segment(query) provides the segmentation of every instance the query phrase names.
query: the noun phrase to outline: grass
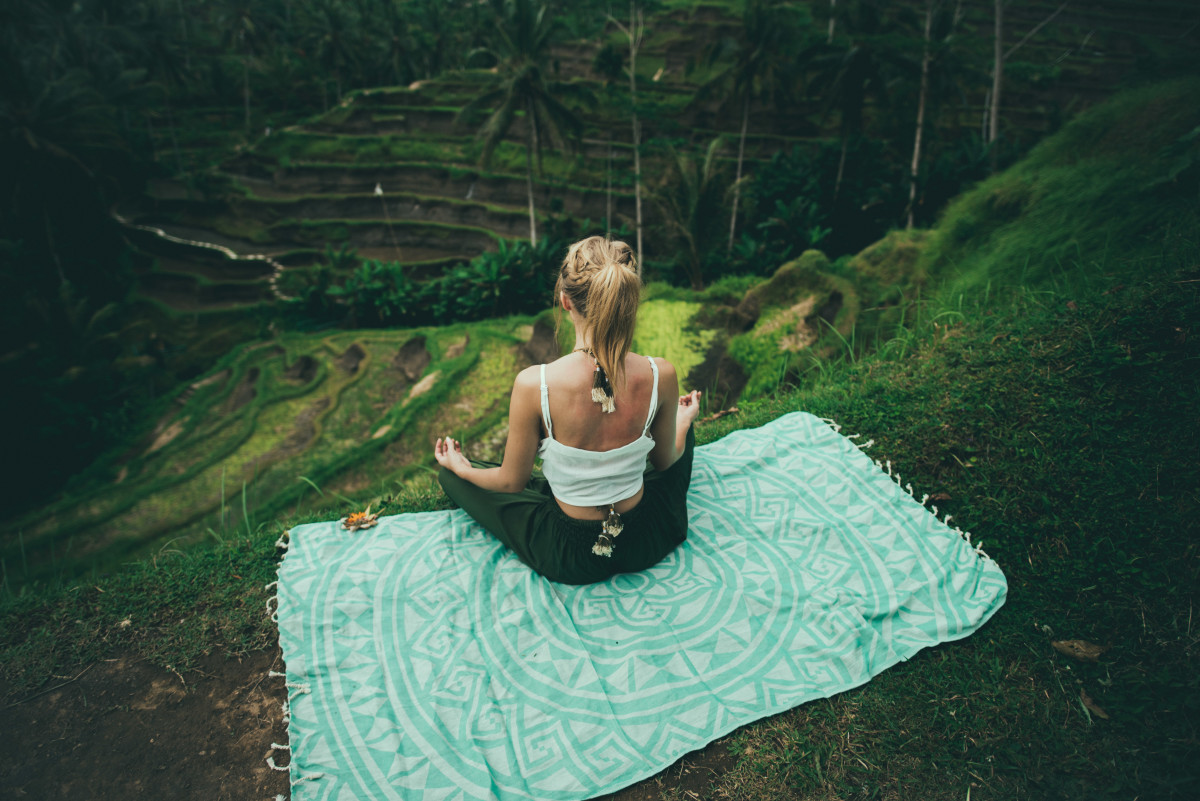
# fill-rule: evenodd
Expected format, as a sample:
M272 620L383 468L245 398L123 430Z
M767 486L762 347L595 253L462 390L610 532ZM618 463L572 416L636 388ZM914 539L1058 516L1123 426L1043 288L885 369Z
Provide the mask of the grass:
M71 496L4 525L0 555L9 589L45 590L115 566L135 556L152 557L168 539L175 548L188 548L211 536L209 528L224 538L225 502L244 485L248 509L261 521L293 509L305 489L297 475L360 500L386 487L402 486L433 460L424 434L438 424L462 439L484 438L503 421L507 395L516 368L515 353L529 318L512 318L500 321L418 330L292 334L238 348L215 366L204 383L181 404L165 398L151 433L124 449L125 461L97 466L86 485L82 479ZM427 393L409 399L410 384L402 381L392 359L407 340L424 335L433 359L427 371L439 376ZM305 383L285 377L285 370L303 357L314 360L312 375ZM355 346L364 354L351 374L337 364L340 356ZM151 451L148 444L165 431L174 431L173 438ZM455 343L465 344L460 355L446 354ZM240 392L245 405L231 408Z
M1022 163L960 198L931 232L897 235L837 266L814 254L757 293L764 327L790 308L782 284L861 292L871 308L844 306L819 345L851 357L825 359L800 379L787 369L762 374L761 397L697 432L701 444L800 408L833 419L876 443L872 451L982 542L1010 579L1010 601L984 629L966 640L928 650L861 687L741 729L725 740L735 764L704 791L708 798L1052 799L1196 797L1197 752L1200 547L1192 540L1200 505L1200 247L1187 137L1196 113L1194 80L1154 89L1140 106L1127 97L1079 119ZM436 426L472 441L494 439L526 319L417 331L294 336L281 341L287 356L241 348L218 364L231 378L198 391L177 413L185 431L155 456L130 461L140 471L114 490L98 471L86 502L106 508L145 499L168 462L205 472L204 513L192 523L209 541L181 550L176 531L143 559L98 569L76 582L18 583L38 558L37 528L62 521L29 519L9 531L0 596L0 671L10 696L20 697L103 656L128 651L183 671L212 650L236 655L269 645L275 630L263 610L277 561L273 542L291 525L337 517L399 488L392 512L442 509L447 502L412 455ZM435 388L405 405L403 396L381 407L341 393L320 422L332 439L356 445L279 465L271 500L227 447L258 455L285 434L290 400L311 389L335 391L318 375L307 389L278 382L283 364L307 353L327 362L356 341L368 352L357 382L379 383L395 348L417 334L427 336ZM746 279L728 279L700 294L651 286L643 341L663 343L665 326L693 318L697 306L735 305L752 288ZM259 395L236 415L220 415L221 405L252 366L260 368ZM1095 663L1069 661L1049 645L1057 639L1084 639L1112 647ZM50 553L48 572L61 574L74 540ZM66 503L44 509L43 518L74 514ZM861 322L868 314L891 315L893 326ZM1105 720L1082 703L1084 691L1108 714ZM385 424L392 430L380 439L358 437ZM667 797L696 796L667 787ZM1081 142L1100 142L1090 156Z
M846 354L853 361L856 351L849 338L855 338L860 304L857 290L851 282L834 274L827 258L818 251L811 250L779 268L771 278L750 290L743 305L758 307L759 313L753 327L748 331L734 335L729 342L729 353L747 373L748 380L742 397L751 398L776 390L789 374L795 373L803 363L812 363L822 368L831 357ZM819 314L827 306L834 309L832 322Z
M633 349L637 352L667 359L674 365L683 392L696 388L687 385L685 380L691 369L702 362L709 346L718 333L714 330L700 328L693 321L702 304L698 302L664 299L648 299L639 307L638 320Z
M1163 249L1179 246L1200 227L1200 200L1195 189L1200 167L1194 136L1200 125L1200 79L1192 78L1129 91L1081 115L1034 149L1026 159L952 202L935 228L917 267L949 292L977 292L990 282L994 286L1047 285L1060 292L1080 291L1104 283L1108 274L1135 278L1160 259Z
M1200 685L1195 668L1200 621L1195 621L1200 552L1191 535L1200 506L1200 370L1200 268L1067 302L1061 296L1027 292L1001 302L966 304L963 321L935 328L927 315L905 359L878 354L833 366L815 387L779 391L698 430L701 443L799 408L830 418L876 442L871 454L891 462L919 493L939 493L936 504L980 540L1010 578L1010 601L985 628L967 640L926 651L859 688L741 729L725 741L737 762L705 793L708 798L918 798L973 799L1110 797L1187 798L1195 791L1194 757ZM0 663L12 692L19 695L115 650L129 650L182 671L212 649L236 654L267 646L275 634L263 611L277 559L273 542L291 524L341 516L345 508L319 479L323 497L299 479L301 514L280 513L247 536L241 519L216 543L131 564L68 588L0 600ZM1051 649L1050 640L1079 638L1113 647L1096 664L1073 662ZM446 505L429 480L417 478L391 510L423 511ZM1080 705L1083 690L1111 717L1103 721Z
M1194 269L1067 305L1061 296L1023 295L1002 315L972 308L963 324L923 328L911 356L894 360L879 356L840 366L812 391L787 392L751 405L739 421L714 423L714 431L757 424L799 406L876 440L872 455L889 460L918 491L949 498L935 503L976 536L1009 576L1011 599L991 623L968 640L926 651L861 688L790 712L738 733L729 742L739 766L713 786L713 798L966 798L971 798L1194 797L1197 779L1193 766L1200 687L1195 668L1200 621L1194 621L1200 552L1191 535L1200 505L1200 436L1194 423L1200 413L1199 270ZM1084 639L1113 647L1097 664L1075 662L1057 654L1048 643L1060 639ZM1112 718L1102 721L1081 706L1083 690Z

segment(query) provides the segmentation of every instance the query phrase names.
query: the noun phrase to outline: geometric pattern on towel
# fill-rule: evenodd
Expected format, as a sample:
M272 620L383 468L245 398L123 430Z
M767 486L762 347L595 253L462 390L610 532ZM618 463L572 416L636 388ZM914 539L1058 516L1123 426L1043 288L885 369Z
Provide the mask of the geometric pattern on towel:
M580 799L612 791L656 773L683 755L751 721L857 686L927 646L968 636L1003 604L1008 586L1000 569L911 497L850 441L815 416L794 413L696 449L690 493L688 541L651 570L581 587L553 583L536 575L460 510L394 515L370 530L348 534L335 522L296 526L279 572L278 624L289 689L292 799Z

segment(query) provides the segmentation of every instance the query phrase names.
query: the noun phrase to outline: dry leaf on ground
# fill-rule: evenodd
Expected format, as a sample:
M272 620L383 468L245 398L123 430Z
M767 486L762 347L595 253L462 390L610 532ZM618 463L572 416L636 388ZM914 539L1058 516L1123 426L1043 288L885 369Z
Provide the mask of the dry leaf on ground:
M1089 696L1087 692L1081 689L1080 694L1081 703L1094 715L1105 720L1110 719L1110 716Z
M1081 661L1097 662L1100 655L1109 650L1111 646L1102 646L1082 640L1051 641L1052 648L1063 654Z

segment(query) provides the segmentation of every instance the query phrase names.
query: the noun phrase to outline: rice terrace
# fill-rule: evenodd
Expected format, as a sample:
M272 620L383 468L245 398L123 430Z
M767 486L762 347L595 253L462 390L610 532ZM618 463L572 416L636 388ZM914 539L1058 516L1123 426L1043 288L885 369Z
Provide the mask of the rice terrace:
M0 514L0 795L6 798L403 799L1193 799L1200 791L1200 149L1200 6L1184 0L639 0L626 4L585 0L210 0L204 3L13 0L0 14L0 124L3 440L9 461ZM506 471L522 441L522 378L540 373L538 463L513 493L544 485L559 526L593 527L583 551L602 568L631 553L670 470L659 454L685 459L687 540L657 562L582 581L560 581L449 497L445 447ZM651 461L635 495L572 504L546 447L590 414L611 428L644 379L609 386L593 317L569 294L574 242L624 243L636 317L628 353L652 356L654 392L642 430ZM592 397L549 418L567 364L594 365ZM649 434L666 403L681 424L677 448Z

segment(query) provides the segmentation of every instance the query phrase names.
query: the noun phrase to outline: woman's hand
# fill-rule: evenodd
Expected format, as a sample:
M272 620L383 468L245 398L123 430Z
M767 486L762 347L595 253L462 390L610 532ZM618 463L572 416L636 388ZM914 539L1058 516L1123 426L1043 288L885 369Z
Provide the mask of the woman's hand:
M471 467L469 460L463 455L461 443L450 438L446 437L436 439L434 453L436 461L440 465L456 475L460 475L460 471Z
M694 421L698 417L700 409L699 405L701 393L699 390L693 390L692 392L679 397L679 407L677 411L676 424L678 430L686 430Z

